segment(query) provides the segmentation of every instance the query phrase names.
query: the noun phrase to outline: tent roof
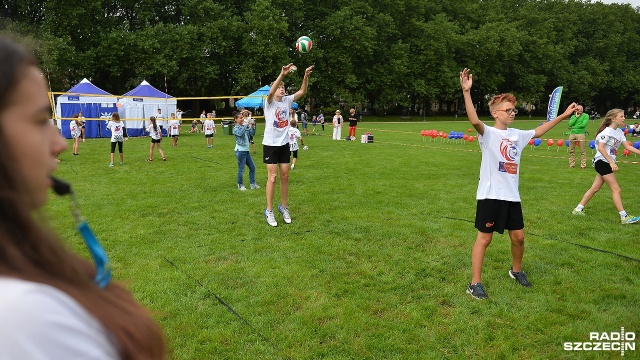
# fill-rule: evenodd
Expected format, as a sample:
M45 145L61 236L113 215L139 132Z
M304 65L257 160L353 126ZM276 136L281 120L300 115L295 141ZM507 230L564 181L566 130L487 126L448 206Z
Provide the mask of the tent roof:
M257 96L255 97L246 97L239 100L234 104L238 107L258 108L263 106L263 97L268 95L270 89L270 85L265 85L256 91L247 96Z
M86 94L109 95L113 95L105 91L92 84L88 79L84 78L81 82L77 84L67 91L69 93Z
M123 96L133 96L146 97L167 98L173 98L173 97L157 89L151 85L144 79L137 87L130 91L124 94Z

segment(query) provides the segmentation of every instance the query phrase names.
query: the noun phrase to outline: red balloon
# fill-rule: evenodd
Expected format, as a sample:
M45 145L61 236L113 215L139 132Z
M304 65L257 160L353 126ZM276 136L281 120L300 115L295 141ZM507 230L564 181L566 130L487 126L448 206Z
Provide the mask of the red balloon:
M468 142L473 142L474 140L474 136L469 136L467 139Z
M624 149L623 154L624 156L628 156L630 155L630 151L628 149Z
M528 143L529 145L533 145L534 143L534 139L532 139L534 138L530 139Z
M464 134L463 137L464 140L467 140L469 136L470 135Z
M442 134L441 135L442 138L447 138L448 135L444 133Z
M565 140L559 139L557 141L557 146L560 147L564 145L564 141Z
M420 136L424 136L422 137L426 136L426 130L421 130L420 134L422 135Z
M466 131L468 132L472 132L472 129L470 128Z
M551 139L550 138L547 142L548 146L552 146L554 143L555 142Z
M625 129L624 132L625 136L626 135L629 133L629 129Z

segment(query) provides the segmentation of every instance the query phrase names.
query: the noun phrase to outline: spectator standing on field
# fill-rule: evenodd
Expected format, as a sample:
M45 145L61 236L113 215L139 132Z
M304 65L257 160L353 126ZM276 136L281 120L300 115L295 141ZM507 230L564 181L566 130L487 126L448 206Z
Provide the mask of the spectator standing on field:
M351 109L350 110L350 114L348 119L349 121L349 134L348 134L351 140L355 140L356 136L356 130L359 119L359 117L356 113L355 109L353 108Z
M335 140L341 140L341 135L342 125L344 121L342 116L340 110L336 110L335 114L332 121L333 125L333 135L332 139Z
M588 114L584 113L582 105L577 105L574 115L572 115L568 124L570 134L569 141L570 139L569 152L569 168L575 168L575 150L576 142L580 149L581 161L581 169L586 169L586 126L588 125L589 119Z

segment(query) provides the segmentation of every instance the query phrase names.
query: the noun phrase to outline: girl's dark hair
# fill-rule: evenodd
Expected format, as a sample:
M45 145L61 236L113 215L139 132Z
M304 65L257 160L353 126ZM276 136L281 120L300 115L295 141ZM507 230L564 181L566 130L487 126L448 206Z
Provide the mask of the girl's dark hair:
M158 125L157 127L156 117L152 116L151 115L150 120L154 127L153 127L156 132L158 131Z
M3 155L0 159L0 276L11 277L49 285L67 294L77 302L103 325L115 343L122 359L163 359L165 355L164 341L161 329L151 317L146 309L141 306L123 286L113 282L103 289L94 284L95 267L89 262L69 251L47 226L32 216L32 210L26 204L25 198L30 196L27 190L20 184L24 183L20 173L12 170L11 164L20 154L12 153L5 140L2 114L12 99L13 93L27 70L37 64L33 57L13 41L0 37L0 151ZM37 346L36 338L31 346Z
M616 109L609 110L606 114L601 124L596 133L596 135L603 131L606 127L608 127L612 124L613 120L619 113L624 111L625 110L614 108Z

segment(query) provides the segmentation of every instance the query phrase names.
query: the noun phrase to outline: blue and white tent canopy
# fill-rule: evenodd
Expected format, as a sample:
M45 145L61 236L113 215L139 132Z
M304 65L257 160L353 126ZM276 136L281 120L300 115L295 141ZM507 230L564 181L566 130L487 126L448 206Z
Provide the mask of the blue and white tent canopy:
M175 113L177 108L177 100L173 97L157 89L145 80L140 83L137 87L126 93L123 96L119 101L121 105L119 112L122 119L126 120L125 124L129 136L141 136L146 134L146 127L148 120L151 116L157 116L159 108L165 120L157 122L164 127L163 134L166 135L167 121L171 113Z
M83 80L74 86L65 93L59 96L56 101L55 116L58 121L58 126L61 130L62 135L66 138L71 138L69 126L70 120L59 120L62 118L70 118L75 114L82 112L84 118L110 118L112 113L118 110L116 106L117 101L116 97L92 84L88 79L84 78ZM87 121L85 127L85 136L89 138L106 137L112 135L106 130L105 121Z
M245 97L239 100L234 105L239 108L263 108L263 102L264 98L269 94L270 86L266 85L256 91L250 94L249 97Z

